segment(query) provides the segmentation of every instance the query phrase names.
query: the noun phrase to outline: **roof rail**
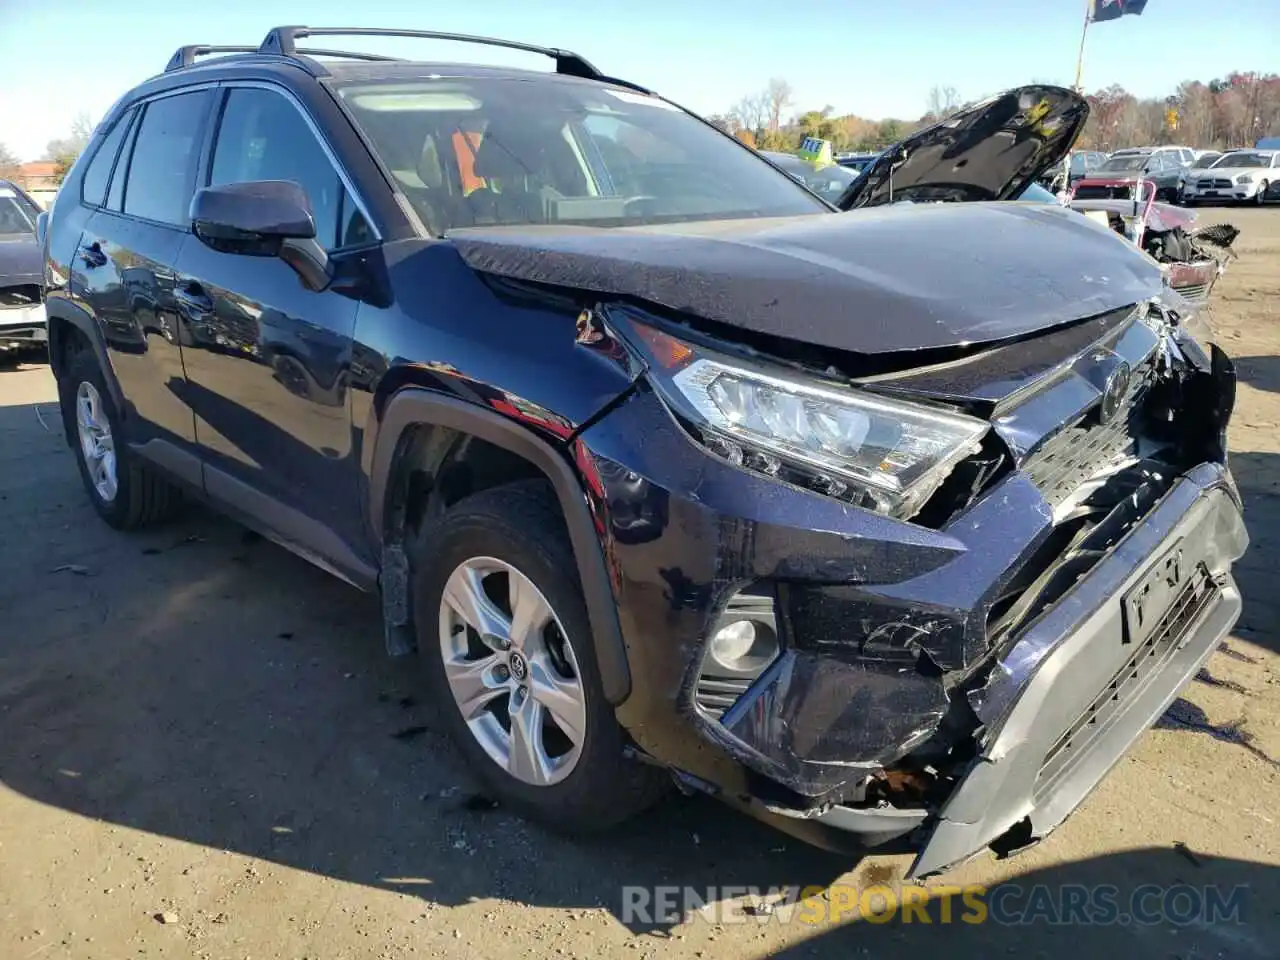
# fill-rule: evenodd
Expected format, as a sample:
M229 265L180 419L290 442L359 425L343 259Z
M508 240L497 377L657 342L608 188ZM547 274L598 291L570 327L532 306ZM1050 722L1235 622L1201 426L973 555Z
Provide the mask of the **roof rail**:
M257 51L263 54L272 54L290 57L317 52L297 50L295 40L315 36L369 36L404 37L453 41L495 46L543 55L554 59L557 73L580 78L618 82L604 75L583 57L571 51L488 37L443 32L376 28L313 28L302 26L284 26L271 29Z
M187 45L179 48L172 56L165 67L166 72L190 66L194 63L197 57L217 53L257 53L259 48L246 46Z
M192 66L197 57L213 54L261 54L260 47L246 46L188 45L178 49L170 59L165 68L165 72ZM369 61L396 61L402 58L377 54L327 49L306 49L295 51L294 56L327 56Z

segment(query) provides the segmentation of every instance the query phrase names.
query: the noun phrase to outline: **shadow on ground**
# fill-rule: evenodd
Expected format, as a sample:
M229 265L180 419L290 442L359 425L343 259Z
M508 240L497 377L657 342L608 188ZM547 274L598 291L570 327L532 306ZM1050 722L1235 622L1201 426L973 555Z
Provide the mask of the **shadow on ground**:
M193 506L179 522L140 535L110 532L92 516L67 454L64 471L35 490L0 475L4 514L58 498L47 544L28 537L5 548L7 631L0 635L0 782L27 797L94 819L256 857L346 881L416 895L448 906L490 896L543 907L608 907L635 931L661 934L668 924L621 916L622 887L826 887L854 864L791 841L709 801L676 799L605 839L585 843L552 836L479 799L428 706L419 702L416 664L383 656L377 604L275 546ZM1125 854L1069 866L1021 883L1136 883L1170 875L1167 852ZM1255 541L1274 538L1280 516L1274 455L1240 454ZM1245 883L1270 890L1276 905L1276 873L1251 864L1174 864L1173 874L1191 883ZM865 923L825 933L806 948L840 957L884 934ZM1097 943L1124 946L1158 934L1172 951L1185 945L1152 927L1092 928ZM981 927L969 934L994 946L1012 947L1053 928ZM940 926L898 924L891 937L943 949L952 935ZM0 435L20 439L35 427L32 407L0 408ZM1246 597L1268 591L1262 563L1241 570ZM1216 928L1195 930L1207 945L1226 935Z
M1270 355L1259 355L1233 358L1237 375L1240 380L1260 390L1280 393L1280 356Z
M971 888L931 897L928 903L912 912L900 908L873 920L857 919L860 904L850 903L833 890L831 902L853 908L841 926L820 928L816 935L772 955L781 959L840 958L869 955L968 956L1100 957L1105 956L1188 958L1199 957L1260 958L1275 957L1275 928L1280 892L1280 870L1260 864L1197 854L1192 846L1125 851L1037 870L990 888ZM875 910L883 900L869 894L866 909ZM803 921L803 912L792 914L792 922Z

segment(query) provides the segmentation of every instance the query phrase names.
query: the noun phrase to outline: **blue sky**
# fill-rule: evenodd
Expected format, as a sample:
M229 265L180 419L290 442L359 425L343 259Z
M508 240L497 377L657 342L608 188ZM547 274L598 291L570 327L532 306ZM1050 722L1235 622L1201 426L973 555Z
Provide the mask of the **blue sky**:
M1084 0L607 0L460 0L456 3L395 0L0 0L0 140L23 159L37 159L48 140L65 134L77 112L87 111L94 122L129 87L160 70L173 50L186 43L257 44L268 27L283 23L409 27L496 35L577 50L605 71L639 82L700 113L718 113L779 75L796 89L796 110L824 106L869 117L921 115L932 84L950 84L967 100L1032 80L1073 84ZM1232 70L1280 71L1279 0L1150 0L1145 14L1091 27L1083 77L1087 90L1118 82L1140 95L1163 95L1184 78L1210 79ZM362 47L394 54L528 64L519 54L503 57L442 45L365 42Z

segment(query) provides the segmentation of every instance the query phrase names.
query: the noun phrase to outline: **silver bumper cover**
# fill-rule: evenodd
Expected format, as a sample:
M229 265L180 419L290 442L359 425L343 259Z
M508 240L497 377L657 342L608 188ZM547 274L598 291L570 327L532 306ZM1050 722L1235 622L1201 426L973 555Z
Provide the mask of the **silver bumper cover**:
M1167 708L1220 643L1240 615L1241 599L1228 570L1248 545L1237 492L1227 469L1207 462L1188 472L1114 550L1038 621L1031 625L999 664L985 687L970 698L982 723L977 760L940 811L932 832L909 872L914 879L933 875L972 857L1019 825L1027 843L1045 837L1085 799L1128 748ZM1185 582L1140 635L1126 622L1126 606L1171 563L1180 564Z

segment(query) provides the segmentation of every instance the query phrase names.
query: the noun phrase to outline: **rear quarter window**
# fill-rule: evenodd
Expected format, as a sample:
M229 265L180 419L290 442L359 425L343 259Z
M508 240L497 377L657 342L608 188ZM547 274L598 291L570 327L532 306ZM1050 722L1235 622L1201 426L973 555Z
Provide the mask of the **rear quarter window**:
M130 110L121 115L113 126L101 141L91 160L83 178L81 196L83 202L93 206L101 206L105 203L108 184L121 145L132 121L134 111Z

